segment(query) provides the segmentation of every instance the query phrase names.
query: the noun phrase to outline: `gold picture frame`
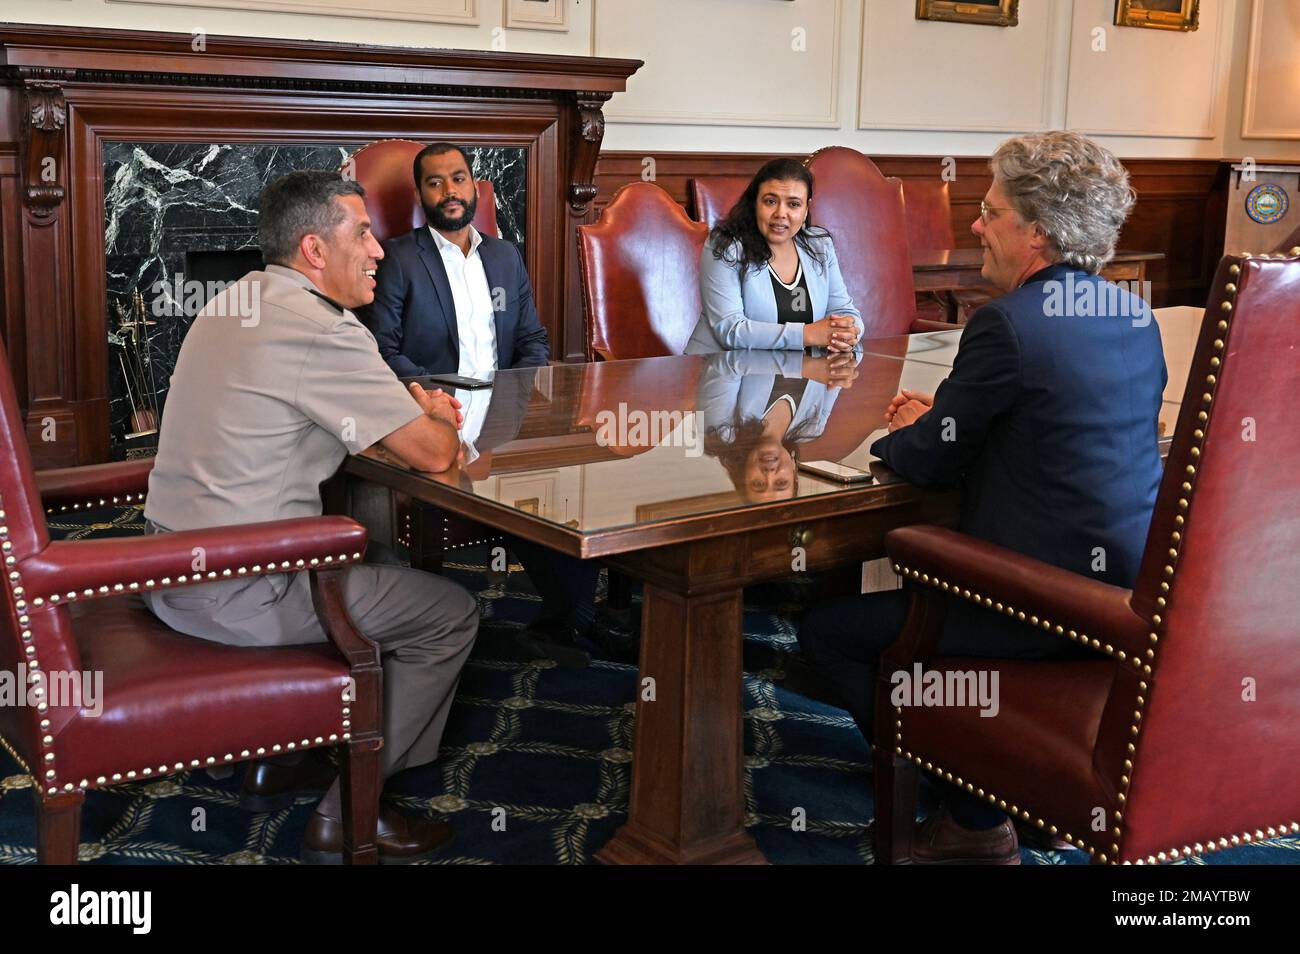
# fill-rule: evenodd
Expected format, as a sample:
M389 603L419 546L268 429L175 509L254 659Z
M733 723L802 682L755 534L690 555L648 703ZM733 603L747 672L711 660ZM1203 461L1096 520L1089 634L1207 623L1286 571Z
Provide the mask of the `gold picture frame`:
M1190 32L1199 29L1199 0L1116 0L1115 25Z
M916 19L923 20L967 23L1005 27L1018 26L1018 10L1019 0L917 0Z

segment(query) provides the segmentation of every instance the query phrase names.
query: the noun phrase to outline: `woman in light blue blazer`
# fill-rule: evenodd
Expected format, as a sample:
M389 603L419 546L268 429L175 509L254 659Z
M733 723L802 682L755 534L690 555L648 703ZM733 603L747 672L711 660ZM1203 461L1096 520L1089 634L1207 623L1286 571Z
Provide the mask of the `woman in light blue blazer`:
M714 227L701 255L700 278L702 313L685 351L689 354L748 349L789 350L820 347L835 351L852 351L864 331L861 316L847 292L829 232L813 224L808 213L814 186L813 176L802 163L792 159L771 160L760 169L730 213Z

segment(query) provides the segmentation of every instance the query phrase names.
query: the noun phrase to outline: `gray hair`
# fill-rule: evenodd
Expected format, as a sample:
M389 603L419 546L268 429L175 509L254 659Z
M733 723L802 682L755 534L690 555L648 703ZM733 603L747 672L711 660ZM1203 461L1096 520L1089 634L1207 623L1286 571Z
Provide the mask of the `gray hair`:
M309 234L328 236L343 222L346 213L334 198L352 195L364 197L366 192L359 183L333 171L294 171L267 185L261 193L259 207L258 236L264 262L268 264L288 264L294 259L302 237Z
M990 168L1021 217L1041 227L1062 262L1095 274L1113 257L1119 233L1136 199L1127 172L1113 153L1087 137L1065 130L1016 137L1001 144L990 159Z

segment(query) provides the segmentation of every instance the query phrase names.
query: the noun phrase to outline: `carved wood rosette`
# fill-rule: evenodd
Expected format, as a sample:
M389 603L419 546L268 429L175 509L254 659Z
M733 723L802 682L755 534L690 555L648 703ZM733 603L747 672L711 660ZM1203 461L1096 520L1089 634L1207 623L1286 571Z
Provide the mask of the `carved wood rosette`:
M598 191L595 181L595 169L605 128L605 122L602 110L603 106L613 95L608 92L580 92L574 94L578 117L574 127L570 168L569 197L571 211L578 216L585 215Z
M62 87L57 83L44 80L31 80L24 84L25 99L24 146L25 153L24 174L24 199L33 216L44 219L52 216L65 197L64 175L67 110Z

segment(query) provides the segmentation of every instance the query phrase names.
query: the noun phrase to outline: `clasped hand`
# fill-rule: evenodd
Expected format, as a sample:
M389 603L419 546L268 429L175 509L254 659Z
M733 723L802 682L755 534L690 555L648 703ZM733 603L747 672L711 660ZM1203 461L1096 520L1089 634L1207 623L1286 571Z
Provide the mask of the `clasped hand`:
M830 315L804 327L804 347L825 347L831 351L844 352L853 350L857 345L859 338L856 321L851 315Z
M443 420L459 431L463 423L462 404L455 397L439 389L427 390L417 383L412 382L409 386L410 392L427 416L436 420Z
M891 401L884 415L890 432L912 424L933 407L934 395L924 392L903 389Z

